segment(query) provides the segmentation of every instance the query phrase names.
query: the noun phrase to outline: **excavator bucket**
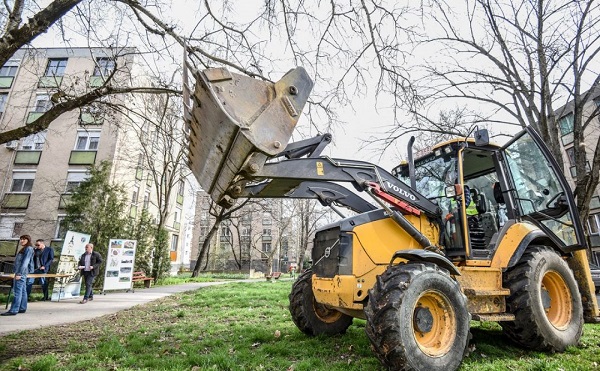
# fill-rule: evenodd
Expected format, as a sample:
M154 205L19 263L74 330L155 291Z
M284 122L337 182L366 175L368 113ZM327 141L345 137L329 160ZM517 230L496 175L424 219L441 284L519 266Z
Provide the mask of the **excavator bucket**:
M234 204L230 195L234 195L245 175L256 173L261 169L268 158L276 155L285 149L288 143L313 86L313 82L303 68L299 67L288 72L276 83L267 82L243 75L234 74L223 68L208 69L200 72L194 72L195 81L191 110L186 116L189 134L188 165L204 190L210 194L211 198L222 206L228 207Z

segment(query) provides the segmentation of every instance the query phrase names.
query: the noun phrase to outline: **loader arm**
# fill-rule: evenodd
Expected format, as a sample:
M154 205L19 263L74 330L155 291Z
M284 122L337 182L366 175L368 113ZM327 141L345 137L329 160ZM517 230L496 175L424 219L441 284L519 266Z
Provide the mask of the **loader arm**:
M310 158L296 158L274 162L265 163L260 170L252 174L247 174L229 188L224 198L226 200L234 199L242 197L293 197L293 192L301 183L309 181L314 185L320 183L324 186L331 187L332 182L351 183L357 191L365 191L373 188L374 183L381 193L376 195L407 213L418 213L422 211L432 217L440 216L440 210L438 206L383 169L373 164L367 162L324 157ZM267 180L260 185L260 190L255 186L251 191L246 189L246 182L251 181L260 181ZM400 207L405 203L412 206L418 210ZM358 196L353 195L350 202L357 202ZM365 205L361 205L362 212L367 211ZM393 202L394 198L400 202Z
M272 180L254 184L250 184L245 187L240 194L239 198L287 198L310 199L316 199L324 206L341 205L357 213L362 213L375 210L375 206L341 185L335 183L319 181L303 181L296 185L293 189L288 191L286 186L277 186L278 180Z

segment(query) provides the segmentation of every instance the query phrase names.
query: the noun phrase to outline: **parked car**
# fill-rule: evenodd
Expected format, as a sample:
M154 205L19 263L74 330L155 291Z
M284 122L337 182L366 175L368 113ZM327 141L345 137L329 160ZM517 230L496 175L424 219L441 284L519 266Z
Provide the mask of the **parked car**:
M596 293L600 293L600 267L594 264L590 263L590 267L592 278L593 281L596 289L595 288Z

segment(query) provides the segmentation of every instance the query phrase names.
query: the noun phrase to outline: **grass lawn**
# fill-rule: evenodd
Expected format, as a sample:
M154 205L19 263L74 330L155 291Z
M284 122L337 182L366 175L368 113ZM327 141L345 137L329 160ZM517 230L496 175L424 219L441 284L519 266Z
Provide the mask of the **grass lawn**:
M364 332L365 321L356 319L345 335L330 337L309 337L300 332L292 322L287 307L292 281L260 282L253 283L235 283L205 288L192 292L179 294L88 322L57 326L21 332L0 337L0 370L296 370L382 370L380 364L371 352L368 340ZM473 322L472 354L463 362L461 370L590 370L600 368L600 324L586 324L580 347L570 349L560 355L526 351L513 346L502 334L498 324Z

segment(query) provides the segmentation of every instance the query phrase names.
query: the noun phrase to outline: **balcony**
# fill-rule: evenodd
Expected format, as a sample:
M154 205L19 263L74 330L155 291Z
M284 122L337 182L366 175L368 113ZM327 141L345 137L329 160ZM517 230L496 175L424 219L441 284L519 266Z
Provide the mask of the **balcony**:
M137 206L132 205L130 208L130 211L129 216L132 218L136 218L137 216Z
M0 77L0 88L9 88L11 87L14 80L14 77L12 76L4 76Z
M44 114L46 112L30 112L28 115L26 122L26 124L30 124L36 120Z
M60 86L62 82L63 77L61 76L41 76L38 82L38 87L41 88L56 88Z
M31 194L27 193L7 193L4 197L1 204L1 208L16 209L27 209L29 202Z
M72 195L70 194L62 194L60 197L59 205L59 209L65 209L68 205L71 200Z
M93 165L95 162L97 151L73 150L70 155L69 160L69 165Z
M17 151L14 162L15 165L38 165L41 157L42 151L19 150L21 151Z
M102 125L104 120L103 118L96 115L94 115L90 113L84 112L85 113L81 113L79 120L80 125L84 126L87 125Z
M105 78L102 76L91 76L90 78L89 85L90 87L95 88L103 86L105 82Z
M262 241L265 242L271 242L272 240L272 236L268 235L263 235L262 237Z
M136 177L135 175L136 180L142 180L143 176L143 169L141 167L137 167L136 170Z
M178 194L176 200L177 204L182 205L183 205L183 201L184 199L183 195Z
M0 255L4 255L10 257L15 256L19 245L18 239L12 240L7 239L0 241ZM4 261L0 261L0 271L7 273L12 272L14 268L13 263L15 262L9 258L3 258Z
M173 227L175 230L179 231L180 227L181 227L181 223L179 222L174 222Z

